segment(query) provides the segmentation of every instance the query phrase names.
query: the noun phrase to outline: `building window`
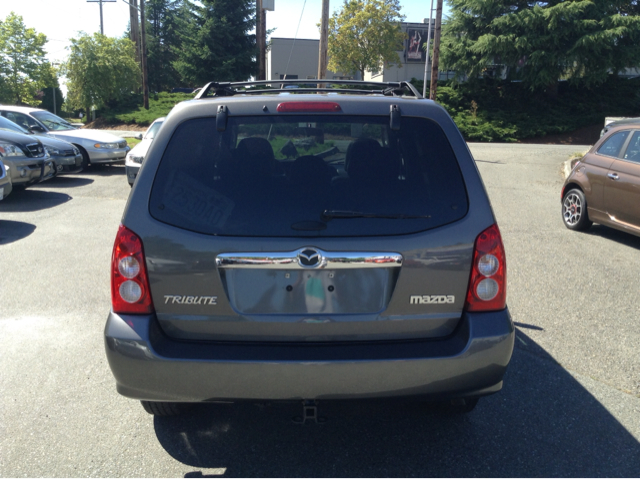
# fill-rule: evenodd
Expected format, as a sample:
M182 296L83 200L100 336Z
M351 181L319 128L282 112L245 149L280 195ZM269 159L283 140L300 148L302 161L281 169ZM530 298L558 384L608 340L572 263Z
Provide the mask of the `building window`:
M280 79L287 79L291 80L292 79L298 79L298 75L294 75L290 74L282 75L281 73L280 78ZM285 77L286 75L286 78Z

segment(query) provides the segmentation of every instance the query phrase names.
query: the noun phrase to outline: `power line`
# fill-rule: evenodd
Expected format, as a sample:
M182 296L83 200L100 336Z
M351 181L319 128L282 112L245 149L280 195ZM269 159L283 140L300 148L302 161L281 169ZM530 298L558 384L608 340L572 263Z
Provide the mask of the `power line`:
M305 0L303 6L302 10L298 24L294 37L290 53L286 69L285 68L284 80L285 78L286 80L291 58L297 37L299 28L302 18L306 4L306 0Z

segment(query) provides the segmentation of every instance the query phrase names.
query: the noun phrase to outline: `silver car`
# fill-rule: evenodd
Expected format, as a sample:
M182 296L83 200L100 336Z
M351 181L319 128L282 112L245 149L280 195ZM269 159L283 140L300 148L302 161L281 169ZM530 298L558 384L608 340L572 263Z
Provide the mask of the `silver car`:
M102 163L110 163L123 161L130 148L125 140L112 134L97 130L87 129L77 129L65 120L45 110L26 107L0 105L0 115L12 121L34 133L47 135L71 143L79 149L83 157L82 165L85 169L89 164Z
M56 174L55 164L49 155L46 149L41 142L32 136L0 129L0 157L5 165L9 167L8 173L13 187L19 186L24 187L53 178Z
M4 117L0 117L0 129L30 135L42 142L52 160L56 163L57 175L74 174L82 171L82 163L83 159L82 155L77 147L65 141L61 140L43 134L36 135Z
M4 164L0 158L0 200L1 200L8 196L12 191L12 184L10 174L8 171L8 167L4 165Z
M441 106L422 97L411 84L323 80L327 85L352 83L357 89L327 91L307 88L244 89L268 82L208 84L194 100L181 103L171 111L149 149L124 212L114 246L111 267L112 304L104 331L107 358L120 394L140 400L146 411L158 415L177 414L185 403L248 400L303 400L303 418L314 418L315 401L391 397L446 400L462 412L471 411L480 397L500 391L514 346L515 330L506 303L506 255L499 229L476 165L455 123Z

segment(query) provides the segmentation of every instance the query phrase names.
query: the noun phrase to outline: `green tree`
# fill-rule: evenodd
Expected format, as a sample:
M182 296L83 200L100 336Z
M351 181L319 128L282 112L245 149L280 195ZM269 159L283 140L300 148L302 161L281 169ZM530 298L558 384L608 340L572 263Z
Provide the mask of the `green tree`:
M180 73L176 70L173 64L179 60L182 53L183 40L190 38L190 29L195 19L192 3L188 0L146 0L146 15L148 22L147 28L148 70L149 86L151 91L163 91L181 85Z
M255 28L255 0L200 0L200 6L194 6L196 17L188 32L184 34L180 58L173 64L185 82L192 86L201 86L211 81L243 81L256 73L256 56L257 52L255 34L249 33Z
M32 28L26 28L21 16L11 12L4 21L0 21L0 88L2 92L0 96L2 100L10 103L36 105L40 103L37 94L41 87L41 71L46 61L44 47L47 40L45 35L37 32Z
M545 2L521 0L448 0L451 10L451 16L443 27L442 62L450 69L473 78L497 64L507 66L510 77L522 79L532 90L544 88L552 92L556 91L558 79L564 78L590 86L602 83L610 72L616 73L626 68L640 65L640 16L631 14L633 5L627 0L550 0Z
M397 52L402 49L402 43L407 36L401 29L400 22L405 18L400 12L401 8L399 0L344 0L341 10L333 14L329 20L328 33L328 54L329 60L328 69L337 72L355 73L359 72L363 79L365 71L378 71L383 64L393 64L400 65L401 61Z
M70 108L79 109L85 108L87 115L93 105L98 109L106 107L124 98L140 85L141 77L140 69L135 60L134 44L127 38L112 38L96 33L92 37L84 33L80 33L78 37L71 40L70 54L68 60L62 67L67 79L68 94L67 98Z

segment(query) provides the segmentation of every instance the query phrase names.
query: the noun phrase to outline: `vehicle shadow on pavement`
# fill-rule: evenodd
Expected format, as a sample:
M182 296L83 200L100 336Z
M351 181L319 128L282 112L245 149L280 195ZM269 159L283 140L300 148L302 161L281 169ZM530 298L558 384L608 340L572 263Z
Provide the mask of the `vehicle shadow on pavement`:
M625 232L597 224L595 224L584 233L593 236L599 236L606 239L615 241L625 246L628 246L640 250L640 237L635 236L630 233Z
M319 402L318 415L327 419L324 423L295 424L291 418L302 413L301 403L245 403L198 405L189 415L176 417L155 417L154 422L156 435L163 448L175 459L193 468L185 477L207 477L210 468L217 470L213 474L237 477L289 477L356 476L383 477L438 476L442 477L501 476L519 477L552 476L636 476L640 467L640 443L576 380L528 337L518 329L518 343L501 393L481 399L474 412L458 417L440 408L406 400Z
M95 164L96 165L91 165L86 169L81 172L80 175L89 176L93 176L106 177L120 175L126 175L126 170L124 164L113 165Z
M88 178L84 178L80 176L68 176L58 176L38 185L35 187L50 188L72 188L86 186L92 184L95 180Z
M35 225L28 223L4 220L0 220L0 245L4 245L21 240L29 236L35 231L36 227Z
M13 189L13 192L0 203L0 212L33 212L55 207L70 201L72 197L66 194L50 191L46 191L29 188L25 190L18 189Z

